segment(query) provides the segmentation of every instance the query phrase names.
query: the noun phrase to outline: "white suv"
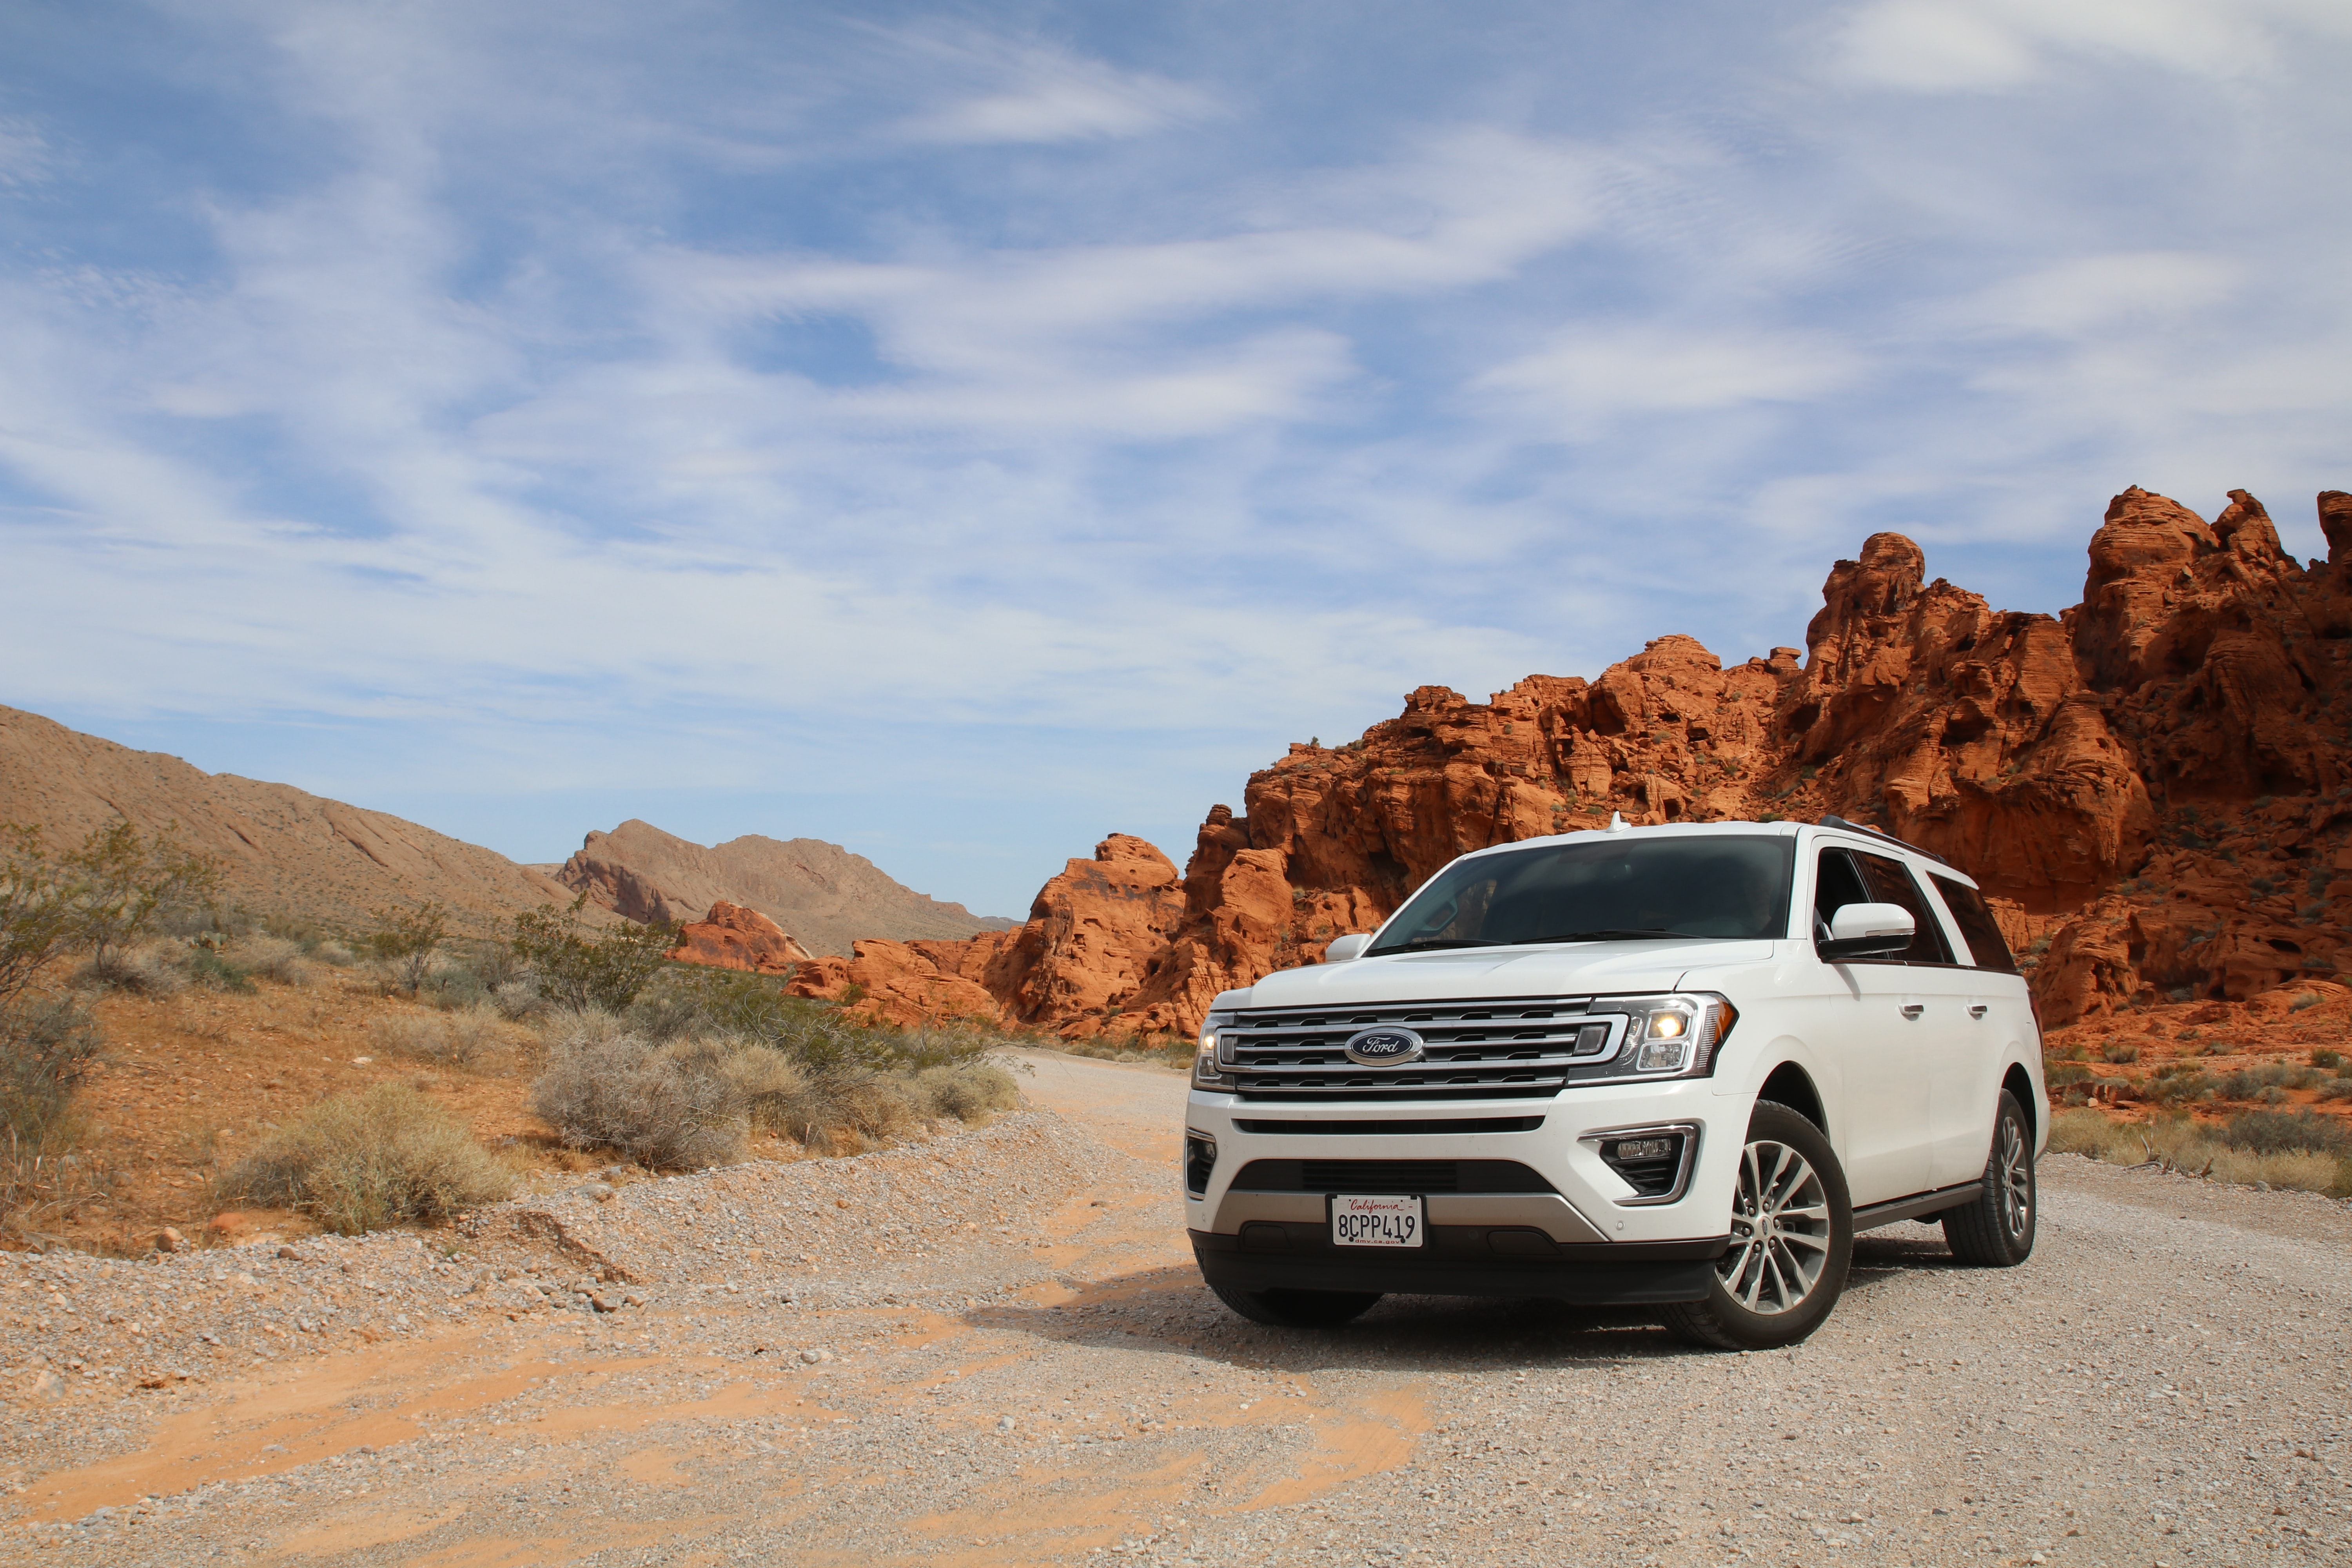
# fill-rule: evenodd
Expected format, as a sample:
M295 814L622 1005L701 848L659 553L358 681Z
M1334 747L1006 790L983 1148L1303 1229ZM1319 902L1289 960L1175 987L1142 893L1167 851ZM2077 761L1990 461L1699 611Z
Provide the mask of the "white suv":
M1263 1323L1332 1327L1390 1293L1541 1296L1584 1303L1649 1304L1685 1339L1724 1348L1763 1348L1799 1341L1824 1320L1843 1286L1855 1230L1937 1215L1953 1253L1969 1264L2012 1266L2030 1255L2036 1225L2035 1158L2047 1135L2039 1030L2025 984L1974 882L1929 853L1832 816L1818 825L1733 823L1611 828L1517 842L1465 855L1435 875L1374 935L1340 938L1323 964L1282 972L1218 998L1203 1029L1186 1115L1187 1224L1205 1280L1235 1310Z

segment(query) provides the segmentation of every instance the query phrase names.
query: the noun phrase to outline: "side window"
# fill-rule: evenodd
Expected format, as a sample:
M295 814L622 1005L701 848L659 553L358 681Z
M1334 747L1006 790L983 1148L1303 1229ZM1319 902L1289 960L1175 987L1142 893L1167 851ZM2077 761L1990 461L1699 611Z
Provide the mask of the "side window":
M1824 848L1820 851L1817 867L1814 917L1817 935L1825 935L1834 910L1848 904L1874 901L1848 852L1839 848Z
M1976 966L2009 974L2021 973L1981 893L1975 888L1930 873L1930 879L1966 940Z
M1898 859L1855 850L1853 854L1871 889L1873 901L1898 905L1912 913L1916 923L1915 940L1901 956L1904 962L1921 963L1950 963L1953 960L1939 920L1908 868Z

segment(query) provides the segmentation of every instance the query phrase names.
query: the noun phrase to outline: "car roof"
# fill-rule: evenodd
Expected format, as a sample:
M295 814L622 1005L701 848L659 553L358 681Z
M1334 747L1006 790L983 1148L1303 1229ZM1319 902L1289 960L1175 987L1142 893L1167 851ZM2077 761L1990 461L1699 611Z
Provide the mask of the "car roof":
M1504 853L1538 845L1619 840L1630 837L1795 837L1808 833L1848 847L1895 857L1913 863L1917 869L1976 887L1976 879L1931 853L1889 835L1841 819L1812 824L1785 819L1770 822L1746 820L1629 825L1613 829L1584 829L1494 845L1466 853L1463 859Z

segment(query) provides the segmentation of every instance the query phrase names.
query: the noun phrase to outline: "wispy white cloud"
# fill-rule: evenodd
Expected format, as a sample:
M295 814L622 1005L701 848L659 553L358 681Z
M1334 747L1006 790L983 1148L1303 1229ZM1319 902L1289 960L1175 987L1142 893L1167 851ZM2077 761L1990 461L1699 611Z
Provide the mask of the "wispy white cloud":
M1534 420L1583 438L1599 435L1613 419L1634 416L1717 411L1757 403L1797 404L1846 390L1866 375L1869 361L1854 346L1823 332L1763 330L1731 324L1712 331L1610 323L1566 328L1541 348L1486 370L1472 382L1474 391L1495 395Z
M2070 61L2110 59L2209 79L2268 72L2296 34L2352 35L2352 14L2326 0L2070 0L2059 5L2029 0L1871 0L1846 17L1836 30L1830 67L1846 79L1886 88L1929 92L2008 90L2040 81Z
M989 86L901 119L895 134L909 142L975 144L1047 143L1139 136L1217 115L1223 108L1214 94L1155 73L1118 69L1100 60L1035 44L1017 45L961 28L952 32L902 30L887 36L900 47L949 68L957 75L982 78Z

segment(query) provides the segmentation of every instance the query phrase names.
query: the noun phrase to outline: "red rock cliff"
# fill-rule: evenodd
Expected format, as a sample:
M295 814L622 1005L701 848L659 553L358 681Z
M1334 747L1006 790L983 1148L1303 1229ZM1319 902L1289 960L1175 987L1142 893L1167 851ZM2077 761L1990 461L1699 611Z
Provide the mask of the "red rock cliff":
M1612 809L1634 822L1841 816L1877 824L1969 869L1994 893L2053 1025L2154 999L2239 998L2310 975L2332 975L2352 892L2345 657L2352 628L2352 496L2330 490L2318 499L2331 561L2306 569L2284 554L2263 505L2241 489L2213 521L2137 487L2115 498L2092 542L2083 604L2061 617L1992 610L1979 595L1926 576L1924 552L1906 537L1881 532L1832 569L1801 660L1792 647L1728 667L1692 637L1664 636L1593 680L1536 675L1479 704L1441 686L1414 690L1401 714L1339 749L1301 745L1247 782L1242 813L1213 808L1182 874L1140 840L1115 838L1046 886L1027 926L1011 937L922 944L944 971L974 976L1015 1017L1075 1034L1194 1029L1215 992L1319 956L1331 936L1370 929L1442 864L1471 848L1604 823Z

